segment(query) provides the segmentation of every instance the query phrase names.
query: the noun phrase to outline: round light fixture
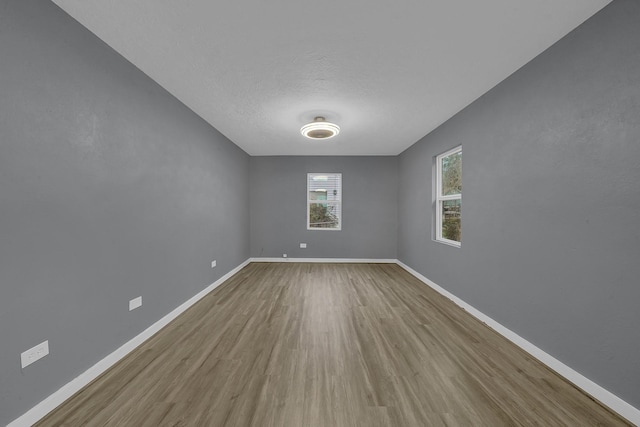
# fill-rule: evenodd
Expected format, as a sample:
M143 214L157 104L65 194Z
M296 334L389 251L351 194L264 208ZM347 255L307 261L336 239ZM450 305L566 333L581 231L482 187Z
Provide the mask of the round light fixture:
M306 137L312 139L327 139L331 138L335 136L340 132L340 128L338 125L325 121L325 117L315 117L314 121L305 125L301 129L301 134Z

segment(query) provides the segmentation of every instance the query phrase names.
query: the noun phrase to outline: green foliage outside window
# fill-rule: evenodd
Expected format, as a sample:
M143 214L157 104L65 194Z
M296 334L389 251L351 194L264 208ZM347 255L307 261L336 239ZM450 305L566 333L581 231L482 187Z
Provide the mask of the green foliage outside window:
M460 242L461 238L461 219L460 214L461 204L461 200L449 200L443 202L442 209L443 209L442 216L442 237L451 240Z
M309 213L310 217L309 220L310 227L317 228L336 228L338 225L338 220L336 216L329 210L327 206L322 204L315 203L310 205L309 209Z
M442 159L442 195L462 194L462 156L461 152L458 152L443 158Z
M441 218L441 237L448 240L459 242L461 241L461 204L462 182L462 155L461 151L457 151L445 156L440 157L440 197L447 196L450 198L439 202L439 206Z

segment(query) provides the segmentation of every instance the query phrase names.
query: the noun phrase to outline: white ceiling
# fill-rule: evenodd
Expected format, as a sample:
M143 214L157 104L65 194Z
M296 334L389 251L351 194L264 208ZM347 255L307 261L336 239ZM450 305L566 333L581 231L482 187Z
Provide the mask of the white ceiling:
M52 0L250 155L395 155L402 152L604 7L611 0L326 0L322 2L305 0ZM342 126L340 135L327 141L310 141L299 133L300 126L320 115Z

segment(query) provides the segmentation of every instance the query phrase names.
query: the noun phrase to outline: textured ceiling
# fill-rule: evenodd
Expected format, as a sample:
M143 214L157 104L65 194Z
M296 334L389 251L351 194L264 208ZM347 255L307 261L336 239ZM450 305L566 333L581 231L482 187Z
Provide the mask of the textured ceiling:
M183 0L52 0L236 144L252 155L397 155L437 127L608 4L611 0L327 0L323 2L304 0ZM299 128L320 114L342 126L340 135L327 141L312 141L300 136Z

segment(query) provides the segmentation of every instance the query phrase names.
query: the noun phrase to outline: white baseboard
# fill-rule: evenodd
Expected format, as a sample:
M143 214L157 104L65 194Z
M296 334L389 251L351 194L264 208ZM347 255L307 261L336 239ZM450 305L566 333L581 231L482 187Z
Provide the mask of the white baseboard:
M393 263L393 264L397 263L397 259L378 259L356 258L291 258L269 257L256 257L250 258L250 262L256 262L279 263L285 262L302 263Z
M631 405L558 360L499 323L441 287L410 267L397 260L398 265L417 278L444 296L488 326L540 361L561 376L610 409L636 425L640 425L640 410Z
M8 425L7 427L22 427L31 426L113 365L226 280L251 262L303 262L326 263L396 263L408 272L453 302L527 352L589 395L634 424L640 425L640 410L631 405L561 362L467 303L444 289L397 259L349 259L317 258L250 258L238 266L178 307L138 335L106 357Z
M11 422L7 427L24 427L31 426L42 418L82 388L88 384L152 336L182 313L248 264L250 260L248 259L172 311L135 337L104 358L80 375L65 385L17 419Z

